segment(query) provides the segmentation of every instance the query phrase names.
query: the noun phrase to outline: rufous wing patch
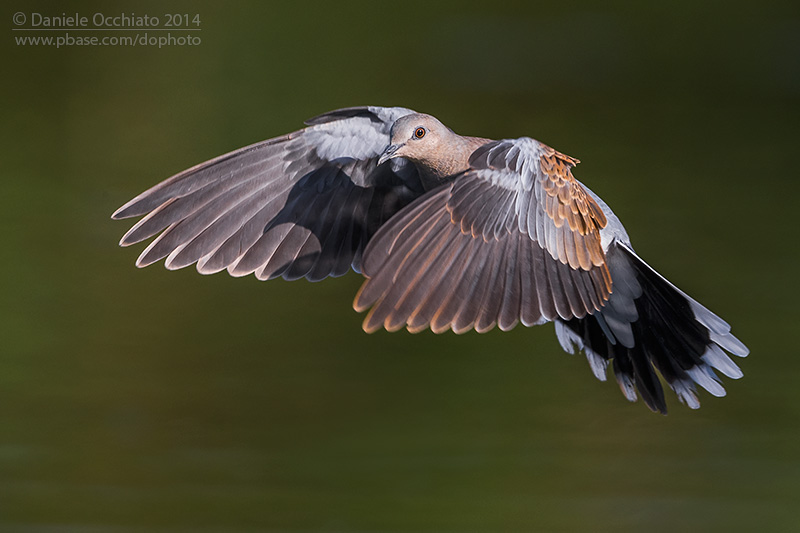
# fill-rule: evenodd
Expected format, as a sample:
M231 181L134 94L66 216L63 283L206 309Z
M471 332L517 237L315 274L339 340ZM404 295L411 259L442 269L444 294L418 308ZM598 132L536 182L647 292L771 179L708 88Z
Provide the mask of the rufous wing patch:
M543 152L540 158L540 185L545 194L541 200L543 208L556 227L555 248L550 244L553 240L548 239L547 246L551 254L562 262L576 269L590 270L593 266L607 268L601 243L600 230L607 225L607 220L600 207L573 176L571 170L579 161L542 144Z

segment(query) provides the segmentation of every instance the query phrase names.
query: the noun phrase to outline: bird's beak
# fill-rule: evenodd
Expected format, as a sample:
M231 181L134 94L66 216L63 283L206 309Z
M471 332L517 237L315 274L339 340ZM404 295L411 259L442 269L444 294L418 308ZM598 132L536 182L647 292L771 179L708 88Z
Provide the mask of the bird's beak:
M398 157L397 151L404 145L402 144L390 144L385 150L380 157L378 161L378 165L380 165L392 158Z

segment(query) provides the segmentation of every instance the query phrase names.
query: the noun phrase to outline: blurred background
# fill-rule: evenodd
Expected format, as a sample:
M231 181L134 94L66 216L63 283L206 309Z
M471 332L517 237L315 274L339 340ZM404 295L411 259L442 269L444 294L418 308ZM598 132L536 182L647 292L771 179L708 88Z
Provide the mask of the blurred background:
M800 531L800 413L797 284L797 152L800 145L800 11L794 3L630 2L465 3L461 2L26 2L12 0L1 8L7 34L3 54L0 226L0 531L46 532L305 531ZM459 133L499 138L530 135L582 161L575 174L608 202L627 226L639 254L672 281L732 324L734 333L752 349L740 381L724 380L729 396L720 400L702 392L700 411L691 411L671 397L666 418L625 400L614 383L597 382L583 357L563 354L550 326L481 335L363 333L351 303L362 279L355 274L314 284L199 275L191 268L169 273L159 264L140 270L133 265L143 245L122 249L116 243L133 222L109 220L110 214L131 197L178 171L238 147L298 129L304 119L335 108L362 104L404 106L434 114ZM16 13L134 15L199 14L199 45L162 47L22 46L16 37L63 33L12 31Z

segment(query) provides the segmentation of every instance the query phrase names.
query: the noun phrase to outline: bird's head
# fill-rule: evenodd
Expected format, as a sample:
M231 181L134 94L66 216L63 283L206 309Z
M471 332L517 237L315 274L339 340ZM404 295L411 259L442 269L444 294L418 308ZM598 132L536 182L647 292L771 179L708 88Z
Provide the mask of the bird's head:
M402 157L418 163L425 163L436 157L439 149L454 133L433 116L415 113L401 117L392 125L390 137L390 144L381 155L377 164L381 164L390 159Z

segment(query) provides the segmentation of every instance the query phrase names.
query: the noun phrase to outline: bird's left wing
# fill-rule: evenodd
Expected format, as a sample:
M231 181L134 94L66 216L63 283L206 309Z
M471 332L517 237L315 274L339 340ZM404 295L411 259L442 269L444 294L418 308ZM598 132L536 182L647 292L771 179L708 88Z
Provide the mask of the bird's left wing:
M611 291L611 281L599 231L608 223L602 210L570 172L577 161L529 138L488 142L470 155L470 169L406 207L379 230L365 251L363 272L367 278L353 304L358 311L371 308L363 326L368 332L383 327L390 330L406 327L413 332L429 327L436 332L452 329L458 333L473 328L481 332L496 325L508 330L521 320L527 326L559 318L583 317L603 307Z
M400 160L377 165L378 158L389 142L390 129L394 121L412 111L404 108L356 107L333 111L307 121L307 128L243 148L188 169L147 190L117 210L111 217L117 219L146 215L120 240L124 247L159 234L138 258L137 266L145 266L166 257L166 268L177 269L196 263L199 273L211 273L226 269L235 276L253 273L260 279L305 277L314 280L345 274L351 267L360 271L363 248L384 221L423 192L417 172L413 164Z

